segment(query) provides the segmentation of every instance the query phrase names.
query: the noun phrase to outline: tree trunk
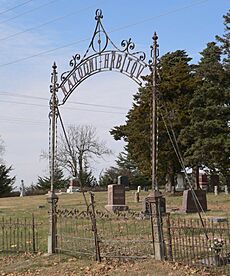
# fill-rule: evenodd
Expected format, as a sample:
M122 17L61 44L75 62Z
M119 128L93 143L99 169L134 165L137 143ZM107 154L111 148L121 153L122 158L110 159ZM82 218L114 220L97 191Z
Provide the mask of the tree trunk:
M83 180L83 159L81 155L80 155L78 159L79 163L79 179L80 187L83 187L83 183L84 185Z

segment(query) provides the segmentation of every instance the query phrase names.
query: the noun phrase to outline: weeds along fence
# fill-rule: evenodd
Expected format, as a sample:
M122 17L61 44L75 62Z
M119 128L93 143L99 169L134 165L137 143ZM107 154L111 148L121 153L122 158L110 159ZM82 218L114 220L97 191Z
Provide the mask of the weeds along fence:
M228 220L220 222L214 222L207 219L203 220L204 227L199 219L190 219L172 218L168 215L164 220L165 253L166 259L192 266L205 267L216 273L224 273L222 275L230 275L230 229Z
M29 218L22 218L0 217L0 253L11 253L16 252L14 253L23 252L38 252L42 247L41 245L42 239L40 234L41 224L36 222L33 215Z
M57 213L57 251L73 255L84 255L94 257L96 256L96 259L105 258L107 259L112 258L147 258L153 256L153 243L150 219L144 220L140 219L139 214L132 212L125 212L112 214L108 212L104 211L95 210L94 214L87 211L80 211L77 209L58 209L56 215Z

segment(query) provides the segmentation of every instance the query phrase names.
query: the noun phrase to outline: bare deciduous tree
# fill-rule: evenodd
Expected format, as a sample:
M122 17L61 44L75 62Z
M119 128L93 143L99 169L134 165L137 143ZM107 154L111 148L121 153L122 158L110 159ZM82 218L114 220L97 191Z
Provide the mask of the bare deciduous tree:
M88 167L89 161L95 158L102 158L106 155L112 154L112 151L107 148L104 141L100 141L96 133L96 128L90 125L72 125L67 128L66 132L67 140L64 134L61 134L58 139L57 161L60 166L68 170L72 175L78 179L81 186L82 184L83 174L86 167Z

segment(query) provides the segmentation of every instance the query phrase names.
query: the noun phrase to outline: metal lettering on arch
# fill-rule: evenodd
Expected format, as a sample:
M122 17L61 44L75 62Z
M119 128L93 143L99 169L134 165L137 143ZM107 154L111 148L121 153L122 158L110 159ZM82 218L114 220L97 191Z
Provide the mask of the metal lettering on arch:
M151 49L150 61L146 64L145 59L145 52L134 52L135 46L131 39L122 41L119 49L110 39L103 26L100 20L103 18L101 10L97 10L95 18L97 22L94 33L88 48L82 58L79 54L75 54L69 62L70 69L62 74L59 84L58 79L57 66L55 62L52 67L50 91L51 95L50 102L49 125L49 149L50 171L50 178L51 186L48 201L50 204L48 245L48 253L52 253L56 252L57 246L57 237L56 216L55 212L58 199L54 189L54 183L56 163L57 137L57 118L59 118L66 140L68 140L64 129L64 125L60 115L59 106L64 104L75 89L87 78L97 73L107 71L117 71L127 76L138 84L142 86L142 79L141 77L144 73L144 69L148 67L148 73L152 78L152 106L151 110L152 116L151 136L152 158L152 188L155 198L160 195L157 180L157 151L158 147L157 124L157 83L158 77L157 64L159 52L156 33L154 33ZM154 243L155 255L157 259L163 259L164 245L162 229L161 211L157 217L157 224L152 228L156 242ZM59 90L63 96L62 100L56 95ZM155 203L154 208L158 208Z
M92 39L86 52L82 57L78 54L72 57L69 63L71 69L65 72L61 76L61 82L58 87L62 91L63 95L62 105L63 105L72 93L84 80L93 75L100 72L111 71L117 71L127 76L136 82L137 84L142 85L142 81L141 76L145 68L149 66L145 61L145 52L133 52L135 45L131 40L123 40L121 43L121 48L119 48L111 41L101 22L103 16L101 10L97 10L95 18L97 22L95 30Z

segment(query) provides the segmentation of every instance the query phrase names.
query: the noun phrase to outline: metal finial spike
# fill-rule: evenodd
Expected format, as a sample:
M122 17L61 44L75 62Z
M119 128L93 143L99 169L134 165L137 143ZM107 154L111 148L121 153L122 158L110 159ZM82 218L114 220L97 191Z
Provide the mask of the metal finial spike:
M97 20L98 21L103 18L102 10L101 9L97 9L95 15L96 13L95 20Z
M158 37L156 32L154 32L153 39L155 41L157 41Z
M52 67L53 69L57 69L57 66L55 60Z

